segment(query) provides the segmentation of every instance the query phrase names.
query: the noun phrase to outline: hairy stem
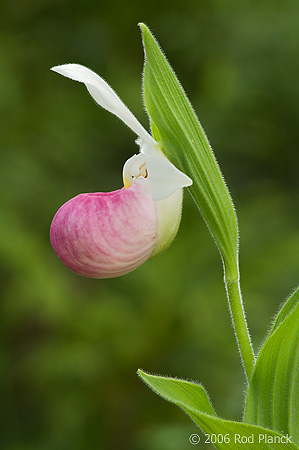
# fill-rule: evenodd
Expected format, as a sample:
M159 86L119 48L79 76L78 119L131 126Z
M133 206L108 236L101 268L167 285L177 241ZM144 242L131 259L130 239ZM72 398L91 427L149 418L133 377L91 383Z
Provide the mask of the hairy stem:
M225 281L226 290L229 304L232 321L238 346L240 354L248 382L250 380L254 365L255 359L252 346L243 305L240 287L239 279L232 281Z

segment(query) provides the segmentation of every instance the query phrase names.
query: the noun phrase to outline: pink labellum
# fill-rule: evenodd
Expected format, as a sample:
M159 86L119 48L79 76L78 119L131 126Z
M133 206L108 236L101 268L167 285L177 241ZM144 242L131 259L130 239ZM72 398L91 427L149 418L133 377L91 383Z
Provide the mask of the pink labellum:
M51 244L56 254L65 265L75 272L81 275L94 278L108 278L120 276L134 270L150 257L156 244L158 228L158 217L155 203L152 199L149 186L145 179L140 178L128 189L123 188L109 193L101 193L81 194L68 201L58 210L51 224L50 235Z

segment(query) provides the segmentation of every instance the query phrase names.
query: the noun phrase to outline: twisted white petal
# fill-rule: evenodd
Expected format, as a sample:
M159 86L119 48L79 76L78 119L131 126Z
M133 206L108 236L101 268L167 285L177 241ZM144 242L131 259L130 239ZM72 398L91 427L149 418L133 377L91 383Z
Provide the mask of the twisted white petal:
M178 170L175 166L166 159L160 156L152 156L146 155L146 165L148 173L149 180L151 183L151 192L154 200L159 201L169 197L177 190L191 185L192 181L189 177L182 172Z

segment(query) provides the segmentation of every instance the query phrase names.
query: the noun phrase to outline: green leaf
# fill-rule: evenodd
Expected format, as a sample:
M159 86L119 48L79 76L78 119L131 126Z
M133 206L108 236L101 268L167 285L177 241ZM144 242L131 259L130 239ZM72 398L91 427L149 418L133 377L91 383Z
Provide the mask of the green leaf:
M299 302L299 288L297 288L292 294L289 298L284 304L277 315L271 329L270 334L273 333L273 332L288 315L297 305Z
M201 410L205 413L211 415L215 415L215 413L208 396L203 386L199 384L190 382L185 380L151 375L138 369L138 373L141 378L158 393L167 400L174 403L184 409L188 408L195 409L200 405Z
M245 413L245 421L273 429L282 433L292 435L293 442L299 445L299 314L298 291L296 291L286 304L278 316L276 325L264 344L259 353L249 386L247 394Z
M200 210L216 242L224 263L228 280L235 280L238 276L238 233L236 217L232 201L208 141L195 113L180 84L155 39L145 25L141 24L145 54L145 60L143 86L146 109L150 117L153 136L162 145L162 149L175 166L187 174L193 181L190 191Z
M242 450L250 448L252 450L281 450L282 448L286 450L298 450L297 446L288 440L289 437L265 428L249 424L225 420L216 416L204 388L200 385L182 380L151 375L138 370L140 377L157 393L167 400L174 403L183 409L205 433L204 441L208 439L217 449Z

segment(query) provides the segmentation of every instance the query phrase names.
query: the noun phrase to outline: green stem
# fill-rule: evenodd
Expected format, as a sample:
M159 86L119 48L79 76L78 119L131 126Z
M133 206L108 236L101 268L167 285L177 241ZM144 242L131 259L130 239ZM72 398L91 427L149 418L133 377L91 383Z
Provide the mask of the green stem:
M252 373L255 359L248 329L246 320L245 311L244 311L241 293L239 279L232 281L225 281L225 283L230 310L233 325L238 346L240 354L243 364L246 375L248 380L250 380Z

